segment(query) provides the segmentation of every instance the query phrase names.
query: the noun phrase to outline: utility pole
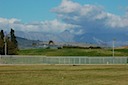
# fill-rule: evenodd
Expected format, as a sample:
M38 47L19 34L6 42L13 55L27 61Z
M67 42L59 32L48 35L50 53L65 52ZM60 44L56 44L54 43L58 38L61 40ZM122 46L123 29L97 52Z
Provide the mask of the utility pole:
M5 48L4 46L5 55L7 55L7 46L6 37L5 35L4 40Z
M7 35L5 31L4 40L4 44L5 46L4 47L5 55L7 55Z

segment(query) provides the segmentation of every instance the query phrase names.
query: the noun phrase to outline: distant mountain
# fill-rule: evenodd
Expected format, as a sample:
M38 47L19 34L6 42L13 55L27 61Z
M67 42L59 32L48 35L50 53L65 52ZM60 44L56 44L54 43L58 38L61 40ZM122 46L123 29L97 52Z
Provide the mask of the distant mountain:
M16 38L18 42L18 45L19 49L28 49L33 48L31 49L36 48L43 48L44 44L45 46L48 45L49 41L45 41L33 40L26 39L24 38L18 37ZM87 47L94 46L94 47L98 45L85 43L69 42L54 42L55 45L60 46L70 46L83 47Z
M122 33L115 33L117 34L109 33L99 33L101 34L97 33L93 34L95 33L91 34L93 33L87 33L85 34L81 34L83 35L76 36L75 41L78 42L85 42L92 43L100 45L103 45L112 46L113 40L115 40L115 46L128 45L128 36L126 34Z
M38 32L28 32L16 31L15 35L16 33L16 36L24 38L31 40L36 40L47 41L51 40L59 42L73 42L74 40L74 35L70 33L67 31L65 31L59 34L46 33Z
M33 48L32 44L35 43L39 43L41 41L33 40L29 40L24 38L18 37L16 37L16 38L18 42L18 46L20 49Z
M85 43L96 44L106 46L112 46L113 39L115 39L115 46L119 46L128 45L128 35L124 33L118 33L114 34L110 33L87 33L79 35L72 34L72 33L67 30L63 32L58 34L47 33L39 32L28 32L16 31L16 36L28 39L28 41L27 41L23 39L22 38L22 43L23 41L25 46L26 44L24 43L28 42L26 43L30 43L38 41L38 40L43 41L47 41L52 40L56 42L76 42ZM33 41L34 39L36 41ZM31 39L32 41L30 41Z

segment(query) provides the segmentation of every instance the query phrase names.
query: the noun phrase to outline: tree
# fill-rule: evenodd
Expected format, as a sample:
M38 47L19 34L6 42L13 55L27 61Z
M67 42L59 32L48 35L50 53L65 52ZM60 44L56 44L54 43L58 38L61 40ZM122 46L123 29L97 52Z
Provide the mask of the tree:
M11 28L10 35L10 40L7 36L7 52L9 55L13 55L17 53L18 47L18 42L17 42L15 34L14 35L15 31L12 29Z
M17 54L17 48L15 48L15 44L13 42L9 41L7 43L7 54L9 55L13 55Z
M4 34L3 30L1 30L0 35L0 39L4 40Z
M0 54L3 55L4 53L4 33L2 29L0 32Z
M4 53L4 42L1 38L0 40L0 54L3 55Z
M18 45L15 34L13 33L15 32L12 28L10 33L11 37L11 41L14 45L15 48L18 48Z
M54 45L54 43L51 39L49 42L49 45Z
M7 53L8 55L12 55L17 54L18 47L18 43L16 39L16 37L14 33L15 31L12 29L11 28L10 34L5 36L4 37L4 33L2 29L0 32L0 54L3 55L5 54L5 41L7 45ZM9 37L9 35L10 35L10 36Z

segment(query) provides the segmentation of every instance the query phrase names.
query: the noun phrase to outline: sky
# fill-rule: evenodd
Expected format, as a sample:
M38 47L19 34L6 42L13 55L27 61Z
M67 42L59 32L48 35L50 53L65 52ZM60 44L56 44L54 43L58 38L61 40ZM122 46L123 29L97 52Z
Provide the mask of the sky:
M0 0L0 29L9 30L7 29L13 28L14 30L23 31L28 31L26 32L32 31L41 32L56 33L60 33L66 30L67 30L71 33L78 35L90 32L90 33L113 32L119 32L123 33L124 32L128 32L128 0Z
M0 17L11 19L9 18L16 18L22 20L22 21L28 23L26 22L41 21L46 20L50 20L55 18L55 14L50 11L53 7L57 6L62 1L60 0L0 0Z

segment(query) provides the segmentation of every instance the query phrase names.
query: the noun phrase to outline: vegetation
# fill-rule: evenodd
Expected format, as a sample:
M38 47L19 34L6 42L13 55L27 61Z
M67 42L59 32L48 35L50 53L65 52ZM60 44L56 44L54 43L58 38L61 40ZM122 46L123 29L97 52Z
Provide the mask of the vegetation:
M17 48L18 46L18 45L15 34L13 33L15 32L12 28L10 33L11 37L11 40L10 41L14 44L14 48Z
M20 55L38 55L53 56L112 56L112 50L110 49L88 49L74 48L65 48L61 49L29 49L21 50L17 53ZM121 50L115 50L115 56L128 56L128 50L124 49L119 49Z
M100 66L95 65L77 66L56 66L52 65L48 66L40 65L33 65L29 66L0 66L0 85L128 85L128 66L126 65L98 65Z
M1 30L0 35L0 54L4 54L4 34L3 30Z
M116 52L128 53L128 49L115 49Z
M8 55L12 55L17 54L18 46L18 45L15 34L13 33L15 32L12 28L11 31L9 35L4 35L3 29L2 31L1 29L0 36L0 54L3 55L5 54L5 41L6 43L7 47L6 45L7 49L7 53Z

